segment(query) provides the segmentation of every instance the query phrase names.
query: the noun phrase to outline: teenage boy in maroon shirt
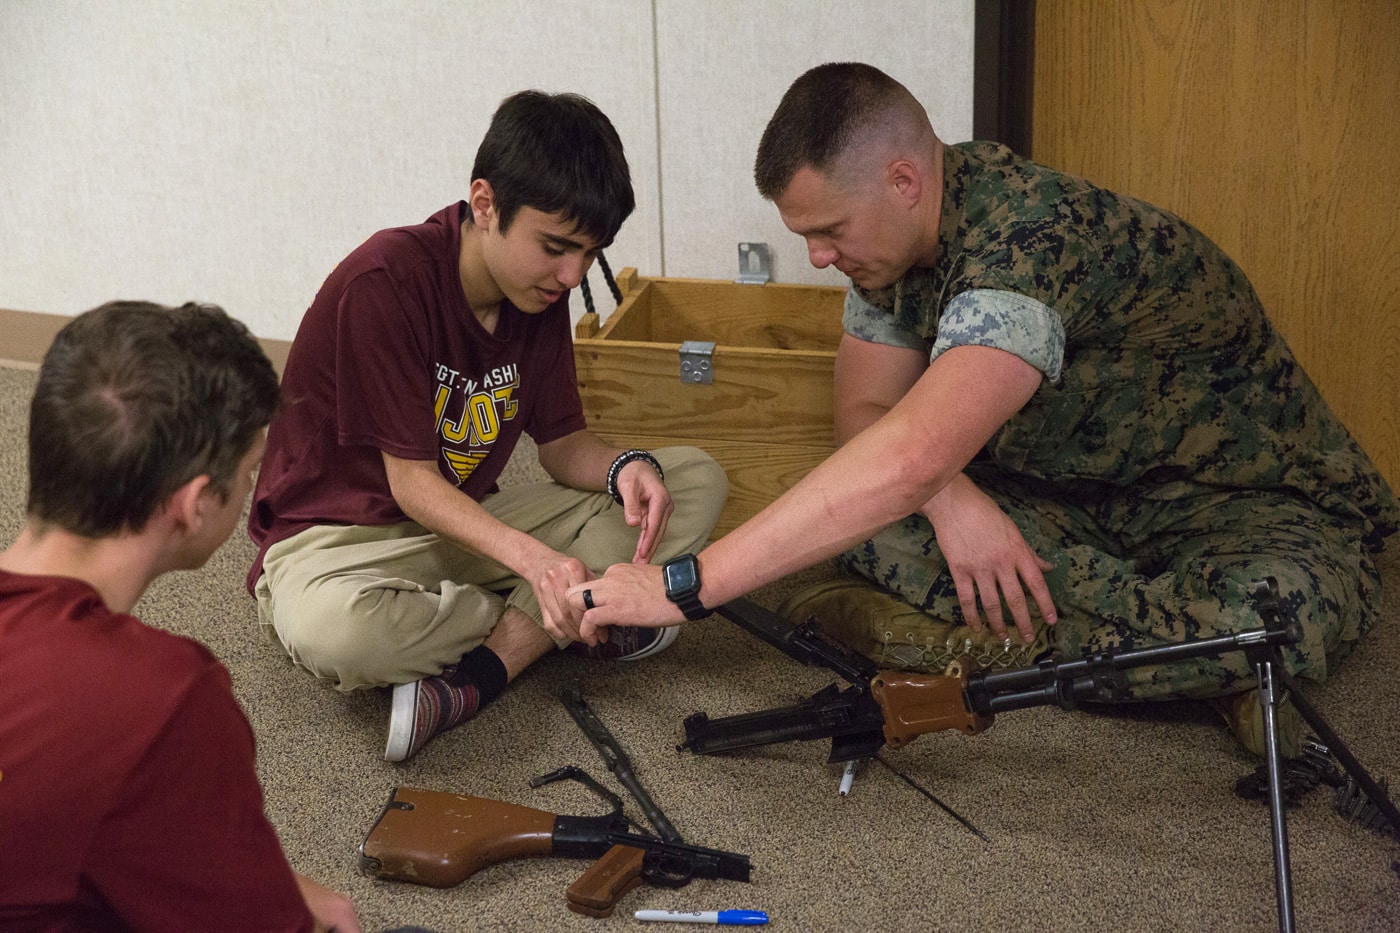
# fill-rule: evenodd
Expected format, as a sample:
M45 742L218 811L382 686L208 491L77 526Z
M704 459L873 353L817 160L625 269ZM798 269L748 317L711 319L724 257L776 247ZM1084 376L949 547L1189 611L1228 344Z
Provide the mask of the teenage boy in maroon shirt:
M617 561L653 562L687 552L708 538L725 501L727 481L714 459L693 447L624 451L587 431L575 377L567 297L633 209L634 198L621 142L607 117L583 97L525 91L502 102L477 153L467 197L414 226L382 230L350 254L327 278L301 323L284 372L285 407L272 424L248 527L260 551L248 577L264 623L297 665L338 689L394 688L385 758L402 762L437 734L470 718L529 664L570 641L551 637L545 628L578 621L564 591ZM531 435L551 481L498 489L496 482L523 431ZM675 636L641 628L620 630L594 654L634 660L664 648Z

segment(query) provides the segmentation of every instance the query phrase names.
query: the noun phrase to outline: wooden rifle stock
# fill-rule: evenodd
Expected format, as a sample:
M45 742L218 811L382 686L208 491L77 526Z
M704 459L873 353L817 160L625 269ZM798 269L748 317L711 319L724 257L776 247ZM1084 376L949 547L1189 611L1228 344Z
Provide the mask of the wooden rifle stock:
M628 833L621 815L567 816L488 798L421 789L395 787L383 812L360 846L360 868L382 879L404 881L438 887L453 887L490 864L518 857L545 856L598 859L568 890L569 909L596 917L609 916L618 899L644 881L676 888L697 877L749 881L750 871L748 856Z
M556 814L502 801L436 791L401 787L393 789L386 807L360 847L361 867L382 879L404 881L436 887L453 887L488 865L514 858L552 855Z

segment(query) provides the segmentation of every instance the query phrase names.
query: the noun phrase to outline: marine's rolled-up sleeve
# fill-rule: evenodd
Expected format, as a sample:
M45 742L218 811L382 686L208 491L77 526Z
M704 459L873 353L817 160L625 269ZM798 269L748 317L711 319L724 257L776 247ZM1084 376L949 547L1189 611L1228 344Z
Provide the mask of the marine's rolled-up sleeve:
M968 345L994 347L1014 354L1042 372L1047 380L1054 382L1060 378L1065 352L1065 330L1059 315L1042 302L1015 292L993 289L973 289L957 295L948 304L939 321L937 335L930 356L931 361L952 347ZM846 316L850 316L851 298L848 294Z
M920 350L926 352L930 349L930 343L916 332L900 325L894 316L865 300L852 287L846 294L842 322L843 330L853 337L868 342L897 347Z

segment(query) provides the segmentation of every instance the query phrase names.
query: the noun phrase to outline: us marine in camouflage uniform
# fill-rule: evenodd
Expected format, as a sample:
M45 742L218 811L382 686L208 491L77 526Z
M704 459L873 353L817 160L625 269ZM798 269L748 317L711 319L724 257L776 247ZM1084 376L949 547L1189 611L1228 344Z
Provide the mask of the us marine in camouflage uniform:
M992 143L944 146L908 89L867 65L818 66L792 84L764 133L754 170L760 193L774 201L787 227L805 238L813 265L833 265L852 279L836 363L836 453L773 505L699 554L703 603L712 606L833 554L871 584L839 581L796 596L785 608L796 617L812 613L885 663L936 670L989 625L1000 643L1010 612L1026 659L1047 645L1073 656L1085 649L1136 648L1258 628L1262 622L1249 596L1253 582L1273 576L1306 636L1285 658L1293 672L1320 680L1376 618L1381 586L1373 559L1400 518L1393 494L1294 359L1241 270L1201 233L1174 215L1025 160ZM1254 696L1248 663L1238 651L1222 658L1128 671L1134 698ZM584 615L585 637L595 625L675 620L654 569L617 567L589 585L599 610Z
M943 206L936 266L910 269L893 287L849 292L843 326L853 338L937 356L958 345L992 346L1014 354L1044 373L1044 382L1028 403L999 429L964 473L1010 516L1032 549L1055 565L1046 577L1059 615L1053 641L1062 652L1137 647L1231 633L1261 625L1248 596L1251 582L1275 576L1287 607L1303 622L1304 642L1289 651L1293 670L1318 680L1374 621L1381 587L1372 556L1396 524L1391 492L1274 331L1244 273L1208 238L1173 214L1022 159L997 144L971 143L945 147ZM914 514L842 556L844 566L898 594L936 619L961 619L963 611L928 518ZM1209 696L1249 687L1253 675L1241 653L1222 658L1129 671L1135 697ZM940 644L926 644L936 627L908 618L908 633L886 630L878 654L907 666L941 660Z

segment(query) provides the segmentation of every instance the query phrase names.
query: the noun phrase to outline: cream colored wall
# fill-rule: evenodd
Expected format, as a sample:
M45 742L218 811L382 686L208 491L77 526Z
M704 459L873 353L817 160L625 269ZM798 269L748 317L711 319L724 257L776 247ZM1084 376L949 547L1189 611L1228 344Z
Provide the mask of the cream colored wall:
M733 278L740 240L763 240L775 249L775 278L789 282L832 282L808 266L801 245L753 190L750 166L762 125L793 77L820 61L858 59L878 64L920 94L946 138L971 135L972 0L816 0L599 0L585 5L545 0L402 0L394 4L185 0L7 0L0 4L0 308L69 315L114 297L218 301L266 338L288 339L324 276L344 254L376 229L418 221L463 194L477 143L500 99L522 87L577 91L595 100L614 121L627 147L639 208L607 254L614 267L633 266L650 275Z
M847 280L833 269L818 272L810 266L803 242L784 228L775 208L757 194L752 179L754 156L764 127L791 81L811 67L828 61L864 61L876 65L906 85L924 104L941 136L955 142L972 136L973 15L971 2L853 2L838 0L790 0L781 3L660 1L657 5L658 92L663 202L662 230L666 275L733 279L738 271L737 243L744 241L766 242L772 251L774 279L781 282L844 285Z

